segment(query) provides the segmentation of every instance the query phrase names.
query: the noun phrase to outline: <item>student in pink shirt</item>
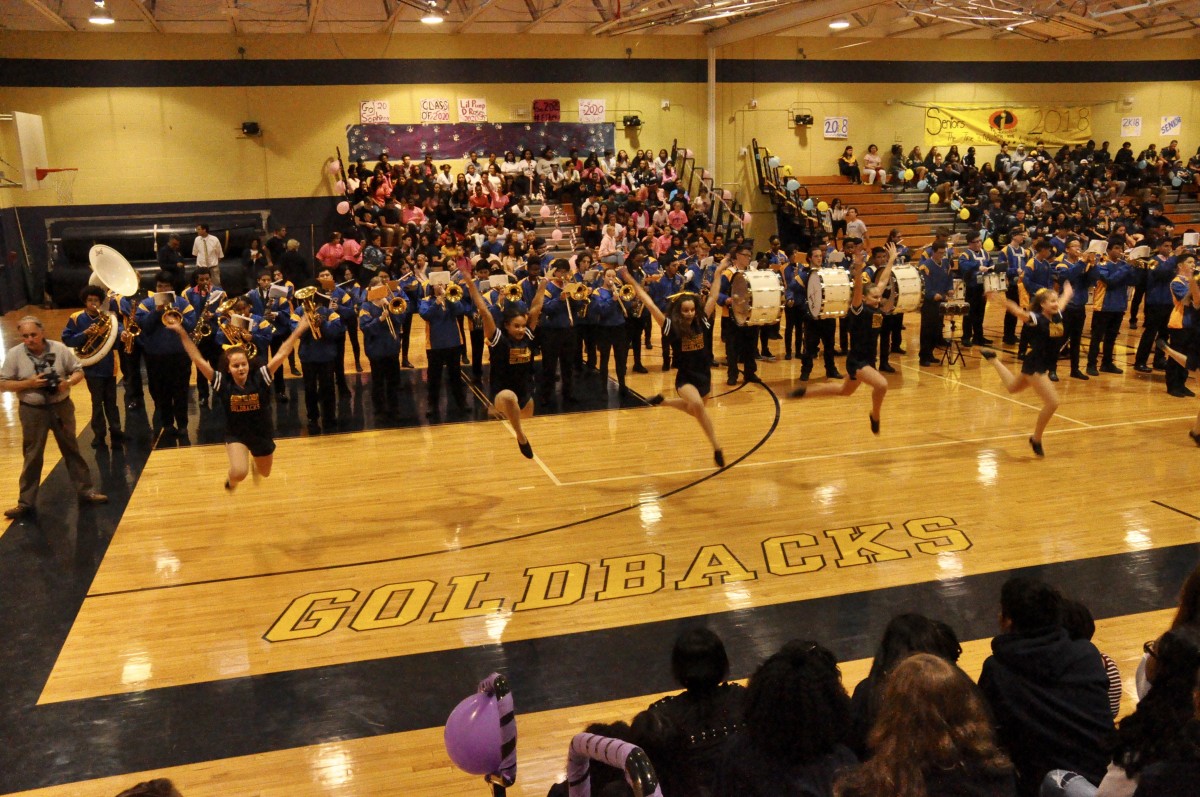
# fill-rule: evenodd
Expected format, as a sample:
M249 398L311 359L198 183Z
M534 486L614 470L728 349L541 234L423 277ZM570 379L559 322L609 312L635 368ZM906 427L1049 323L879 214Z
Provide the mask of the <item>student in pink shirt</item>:
M343 243L343 262L351 264L352 273L356 280L359 279L362 269L362 248L358 241L353 238L346 238Z
M687 214L683 209L682 202L676 200L673 204L672 209L668 215L668 223L673 231L678 232L688 225L688 218Z
M316 255L317 259L326 267L332 269L336 268L344 259L344 248L342 234L339 232L333 232L330 237L330 240L319 249Z
M401 213L402 223L405 225L414 224L420 227L426 221L424 211L419 207L413 205L411 199L405 199L404 206Z

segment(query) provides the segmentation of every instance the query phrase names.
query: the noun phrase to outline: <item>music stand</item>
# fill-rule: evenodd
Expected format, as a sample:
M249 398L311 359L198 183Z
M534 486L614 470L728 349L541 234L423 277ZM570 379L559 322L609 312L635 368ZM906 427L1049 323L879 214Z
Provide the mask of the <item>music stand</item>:
M957 338L955 334L958 329L956 322L958 318L965 318L965 316L952 315L946 316L944 303L942 307L943 319L943 330L946 317L950 322L950 332L947 338L947 343L938 364L950 365L965 363L965 358L960 343L961 333Z

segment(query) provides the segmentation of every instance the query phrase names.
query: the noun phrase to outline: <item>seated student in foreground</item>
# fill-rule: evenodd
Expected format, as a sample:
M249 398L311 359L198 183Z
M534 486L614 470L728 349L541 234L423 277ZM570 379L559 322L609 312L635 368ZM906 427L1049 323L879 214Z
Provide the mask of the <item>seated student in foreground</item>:
M850 309L846 319L850 336L850 349L846 360L847 374L842 384L826 383L813 387L802 386L791 393L792 398L814 397L825 395L851 395L864 383L872 388L872 409L869 415L871 431L878 436L880 432L881 408L889 386L886 379L875 367L878 334L882 326L883 316L880 307L883 291L890 279L891 270L896 258L896 246L889 242L887 263L876 276L875 283L864 291L864 251L860 248L855 251L851 270L852 294Z
M526 458L533 459L532 448L522 429L522 420L532 417L534 410L532 391L533 352L532 348L533 334L537 327L546 291L547 280L539 280L530 310L526 313L520 305L506 304L502 321L502 328L497 325L472 276L468 261L462 260L459 265L472 301L479 313L490 352L490 388L495 409L511 424L521 452Z
M252 456L257 475L270 476L275 447L270 409L270 387L275 373L286 360L288 354L308 327L308 318L303 316L292 333L266 364L253 369L245 348L238 344L224 350L219 371L213 369L198 349L183 324L177 321L163 321L164 325L177 333L185 350L201 375L211 382L213 396L220 400L225 412L225 444L229 462L229 470L225 485L225 490L232 490L249 474Z
M663 404L682 411L697 419L713 448L714 461L719 468L725 467L725 460L712 423L705 407L711 388L711 339L704 334L711 328L711 318L717 306L719 291L711 291L701 313L699 296L686 291L673 297L668 313L664 314L625 267L620 270L620 278L635 289L639 298L656 322L660 324L664 348L673 347L676 372L675 385L678 399L665 399L660 393L648 400L653 405ZM714 274L713 282L717 285L731 261L725 259Z

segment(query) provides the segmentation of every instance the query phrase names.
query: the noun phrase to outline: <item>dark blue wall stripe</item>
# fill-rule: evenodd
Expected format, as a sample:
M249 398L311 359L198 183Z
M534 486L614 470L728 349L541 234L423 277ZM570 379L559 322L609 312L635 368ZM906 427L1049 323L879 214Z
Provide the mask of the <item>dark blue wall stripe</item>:
M533 84L594 82L611 83L705 83L707 63L702 59L525 59L486 60L468 59L302 59L280 60L112 60L0 59L0 87L152 87L307 86L382 84L524 83ZM718 62L718 82L923 83L972 82L1023 83L1087 83L1189 81L1200 80L1200 60L1170 61L991 61L969 62L911 61L814 61L730 59Z

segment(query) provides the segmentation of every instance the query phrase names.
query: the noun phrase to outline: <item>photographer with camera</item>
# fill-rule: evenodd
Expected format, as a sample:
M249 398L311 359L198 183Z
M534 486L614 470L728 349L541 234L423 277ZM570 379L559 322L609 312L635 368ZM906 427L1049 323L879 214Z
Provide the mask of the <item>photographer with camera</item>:
M34 511L41 478L47 434L52 431L76 488L80 504L98 504L107 502L107 497L94 490L89 467L80 454L76 433L75 410L69 394L71 387L84 379L84 373L73 351L61 342L45 339L42 321L34 316L26 316L18 322L17 329L23 343L8 350L0 370L0 390L16 392L19 402L24 462L20 477L20 492L18 505L4 512L4 516L11 519L23 517Z

